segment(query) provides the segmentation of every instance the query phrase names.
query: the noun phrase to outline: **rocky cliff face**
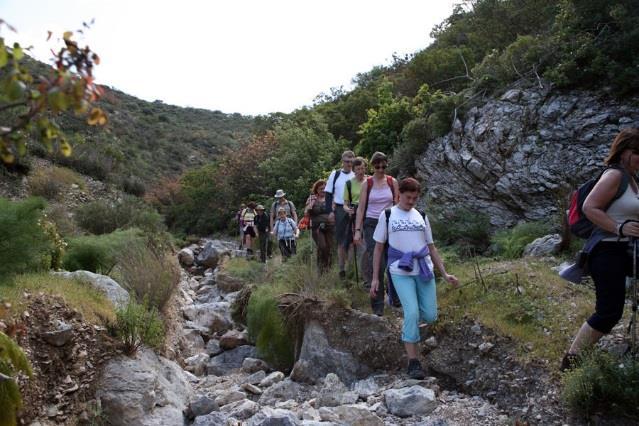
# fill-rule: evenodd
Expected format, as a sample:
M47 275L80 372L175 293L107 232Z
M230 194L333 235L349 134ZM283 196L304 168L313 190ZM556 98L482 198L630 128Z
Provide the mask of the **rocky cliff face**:
M456 120L450 133L431 142L421 157L416 160L418 176L427 188L427 203L449 212L462 206L489 215L494 226L510 226L521 220L537 220L550 218L564 208L565 198L572 188L591 177L602 164L612 141L619 130L628 127L639 127L639 98L622 101L605 99L597 94L581 92L558 93L548 89L516 89L508 90L501 98L489 101L481 107L473 107L462 120Z

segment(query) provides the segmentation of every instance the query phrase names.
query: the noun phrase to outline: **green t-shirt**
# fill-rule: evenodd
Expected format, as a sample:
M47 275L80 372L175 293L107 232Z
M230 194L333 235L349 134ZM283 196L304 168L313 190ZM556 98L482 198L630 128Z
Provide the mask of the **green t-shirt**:
M350 201L350 204L358 204L359 202L361 189L363 181L359 182L356 178L350 180L352 200L350 200L348 189L348 185L344 185L344 193L343 198L345 201Z

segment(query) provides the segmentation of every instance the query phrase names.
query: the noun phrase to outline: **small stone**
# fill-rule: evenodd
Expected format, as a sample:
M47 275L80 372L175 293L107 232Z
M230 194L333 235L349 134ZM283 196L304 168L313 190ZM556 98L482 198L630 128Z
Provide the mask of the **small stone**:
M272 373L263 379L259 384L260 387L267 387L271 386L276 383L282 381L285 377L283 373L278 371L277 371Z
M247 377L246 382L252 384L256 385L260 383L261 381L265 379L266 375L266 373L262 370L259 371L255 373L254 373Z
M432 336L429 338L424 342L427 347L432 348L436 348L438 345L437 338L436 340L435 336Z
M471 330L474 334L479 335L481 335L482 330L480 325L478 324L474 324L471 328Z
M494 344L489 342L485 342L479 345L479 351L483 353L488 353L494 346Z
M241 385L242 389L252 394L257 395L261 395L263 392L260 388L250 383L245 383Z

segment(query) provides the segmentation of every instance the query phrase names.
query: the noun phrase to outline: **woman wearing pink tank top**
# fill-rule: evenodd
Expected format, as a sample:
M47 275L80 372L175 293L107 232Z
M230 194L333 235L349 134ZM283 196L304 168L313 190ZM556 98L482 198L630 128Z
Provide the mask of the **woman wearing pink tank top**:
M366 251L364 255L368 258L367 268L363 271L363 275L368 287L372 277L372 265L375 243L372 237L380 216L385 209L390 207L398 202L399 194L399 189L397 180L391 176L386 175L387 161L386 155L380 152L375 152L371 158L371 163L374 169L374 174L362 183L360 195L360 200L356 216L356 223L354 237L354 244L360 244L364 240L366 244ZM384 304L384 295L383 270L379 272L380 284L375 296L371 301L372 312L379 316L383 316ZM385 259L380 264L380 270L386 264Z

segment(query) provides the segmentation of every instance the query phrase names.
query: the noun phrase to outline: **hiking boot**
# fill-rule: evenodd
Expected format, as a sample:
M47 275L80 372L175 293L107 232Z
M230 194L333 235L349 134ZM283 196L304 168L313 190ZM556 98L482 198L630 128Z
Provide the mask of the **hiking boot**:
M373 309L373 313L378 316L381 317L384 315L384 310L383 306L379 306L381 307L374 307Z
M408 363L407 373L410 378L418 380L421 380L425 378L425 372L424 372L420 363L418 359L409 359L409 365Z
M579 355L575 354L566 353L562 359L560 367L560 371L563 372L569 371L574 369L578 367L579 361Z
M339 271L339 277L341 280L345 280L346 278L346 272L344 270L340 270L342 271Z

